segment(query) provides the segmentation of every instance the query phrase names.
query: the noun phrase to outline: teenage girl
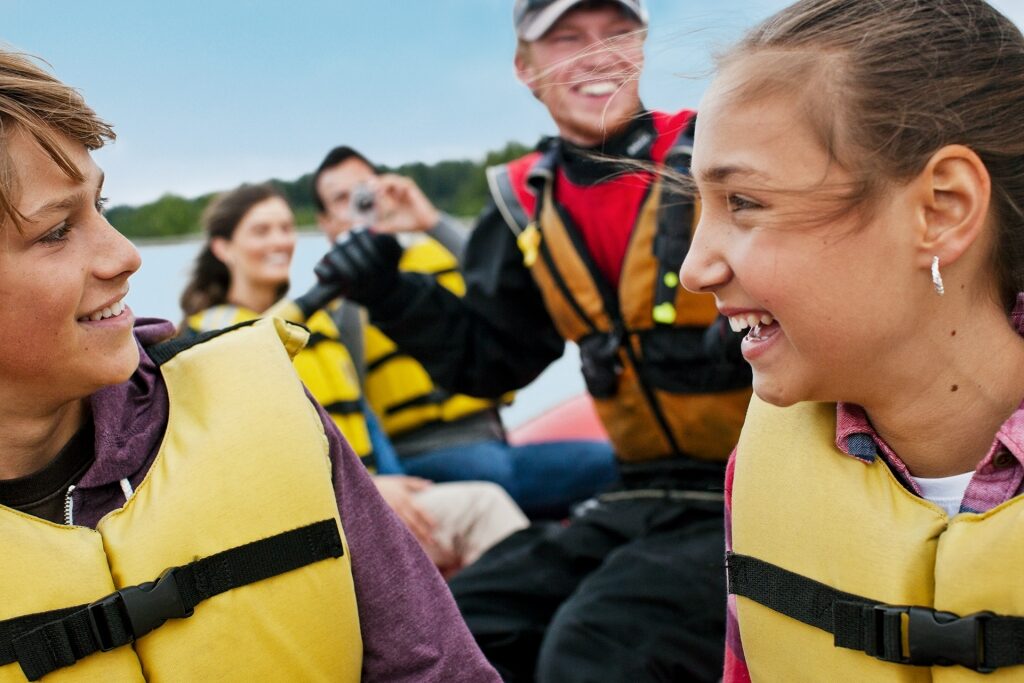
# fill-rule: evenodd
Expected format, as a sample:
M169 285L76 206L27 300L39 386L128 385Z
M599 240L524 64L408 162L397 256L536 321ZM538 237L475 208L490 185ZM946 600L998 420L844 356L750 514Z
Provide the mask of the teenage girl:
M1019 579L1024 553L1024 345L1018 294L1024 287L1024 41L1017 27L982 0L804 0L769 18L721 58L718 74L700 110L692 169L704 210L681 277L690 290L712 293L735 330L747 330L741 350L753 369L754 400L728 471L730 617L725 681L966 680L996 668L989 680L1019 680L1024 674L1024 583Z

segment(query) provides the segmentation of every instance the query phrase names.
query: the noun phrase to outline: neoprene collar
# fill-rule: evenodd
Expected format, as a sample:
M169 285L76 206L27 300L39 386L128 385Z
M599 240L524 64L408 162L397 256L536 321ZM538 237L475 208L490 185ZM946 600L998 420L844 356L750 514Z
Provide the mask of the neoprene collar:
M622 173L624 166L614 159L627 159L645 161L651 161L651 149L657 137L652 115L649 111L641 110L624 131L594 147L581 147L563 140L560 141L560 165L567 177L573 184L587 186L597 184ZM603 157L614 157L609 159Z

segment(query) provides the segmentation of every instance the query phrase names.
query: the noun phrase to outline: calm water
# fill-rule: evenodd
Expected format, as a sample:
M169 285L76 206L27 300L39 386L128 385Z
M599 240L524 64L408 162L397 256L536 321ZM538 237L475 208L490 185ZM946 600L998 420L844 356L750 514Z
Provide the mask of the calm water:
M132 277L128 303L138 317L158 317L178 322L181 316L178 301L202 242L197 239L183 242L143 245L139 247L143 262L141 270ZM528 387L519 393L515 404L504 409L504 417L507 425L513 427L539 414L562 401L583 391L584 387L579 370L579 358L576 346L569 344L564 356ZM327 243L319 233L300 234L292 266L292 291L302 292L314 283L313 268L327 247Z

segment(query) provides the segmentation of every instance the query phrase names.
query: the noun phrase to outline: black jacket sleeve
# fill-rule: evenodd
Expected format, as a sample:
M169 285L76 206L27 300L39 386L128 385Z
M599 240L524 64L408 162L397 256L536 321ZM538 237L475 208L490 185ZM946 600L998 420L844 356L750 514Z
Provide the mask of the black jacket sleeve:
M455 392L491 398L526 385L562 354L565 346L546 309L540 292L527 268L513 235L493 203L489 203L479 218L466 247L463 274L467 287L466 296L461 299L436 283L429 275L401 273L398 286L369 307L372 322L396 342L400 349L416 358L427 370L437 384Z

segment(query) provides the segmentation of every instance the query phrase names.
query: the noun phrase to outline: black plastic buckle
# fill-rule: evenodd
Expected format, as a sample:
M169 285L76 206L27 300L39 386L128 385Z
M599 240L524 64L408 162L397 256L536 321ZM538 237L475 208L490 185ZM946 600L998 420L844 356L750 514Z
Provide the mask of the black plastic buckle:
M953 613L918 607L910 607L907 611L908 615L907 638L909 652L908 663L913 665L940 666L959 665L981 673L990 673L995 669L984 666L984 623L993 614L989 612L980 612L962 617Z
M90 604L87 609L90 627L100 650L107 651L122 646L142 637L162 625L168 618L185 618L191 616L194 610L185 607L176 580L177 568L169 568L155 581L124 588ZM125 628L119 630L127 632L127 639L115 638L106 617L119 605L119 612L126 620Z
M907 614L910 608L905 606L879 605L868 606L873 622L867 633L865 652L878 659L891 663L910 664L909 658L903 656L902 643L902 615Z

